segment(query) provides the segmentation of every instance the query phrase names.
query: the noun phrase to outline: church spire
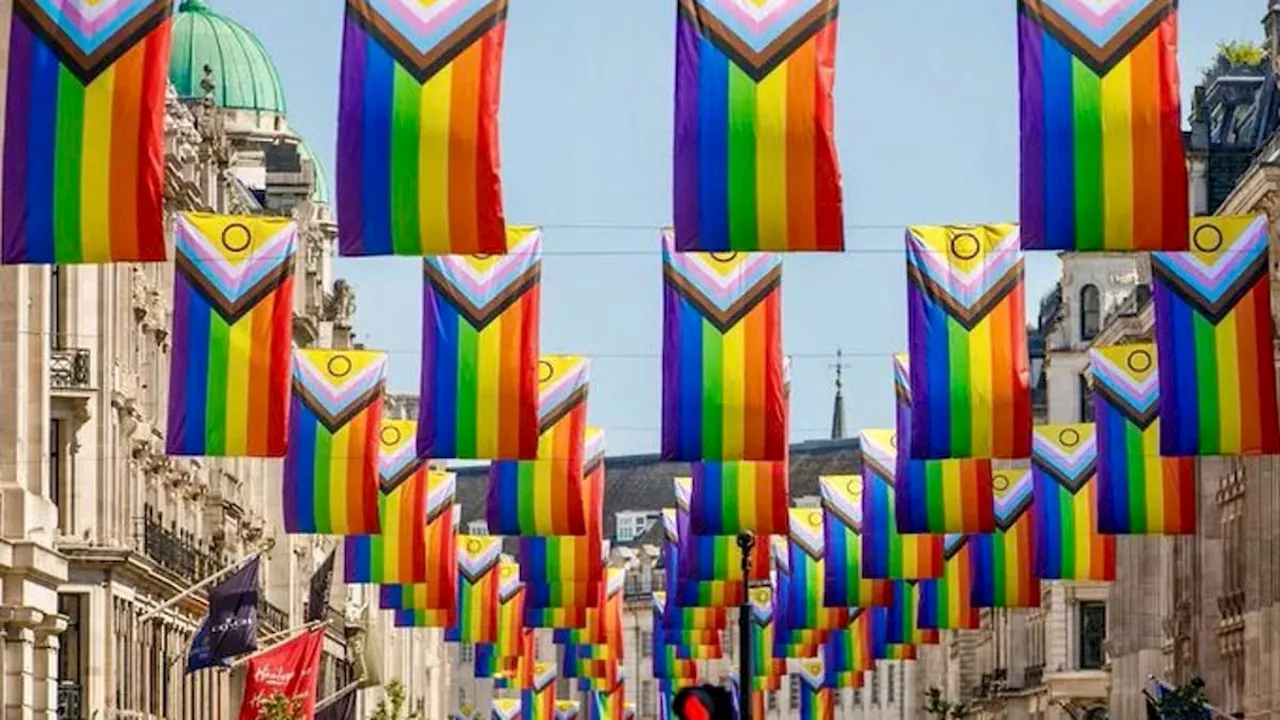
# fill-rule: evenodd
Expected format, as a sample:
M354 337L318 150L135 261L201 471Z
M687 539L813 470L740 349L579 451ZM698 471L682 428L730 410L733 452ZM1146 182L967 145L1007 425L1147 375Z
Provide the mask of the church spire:
M831 432L831 439L836 440L845 438L845 413L844 409L842 371L846 365L843 361L842 349L837 348L836 361L833 366L835 370L835 393Z

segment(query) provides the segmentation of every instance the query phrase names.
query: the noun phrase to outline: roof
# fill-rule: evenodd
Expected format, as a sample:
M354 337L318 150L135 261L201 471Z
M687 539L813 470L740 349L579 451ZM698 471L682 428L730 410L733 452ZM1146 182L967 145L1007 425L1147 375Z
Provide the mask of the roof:
M211 11L207 0L183 0L173 20L169 77L179 96L185 99L201 99L205 93L201 86L206 65L213 69L213 98L216 105L223 108L285 114L286 108L283 87L276 67L259 39L249 30L234 20Z
M673 477L689 475L689 463L662 462L657 454L609 457L605 459L606 485L604 504L604 537L614 539L615 514L626 511L657 511L674 505ZM819 495L819 477L824 475L851 474L860 472L860 456L856 437L846 439L810 441L792 445L790 449L791 498ZM457 497L462 506L463 523L483 519L488 477L487 465L450 468L458 475Z

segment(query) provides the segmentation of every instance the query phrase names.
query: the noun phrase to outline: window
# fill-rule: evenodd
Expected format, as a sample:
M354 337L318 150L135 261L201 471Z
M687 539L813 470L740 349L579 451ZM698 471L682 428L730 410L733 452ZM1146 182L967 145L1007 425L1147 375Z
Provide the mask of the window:
M659 516L652 513L627 511L615 513L615 537L618 542L630 542L643 535L649 529Z
M862 688L853 688L853 706L861 706L862 702Z
M895 702L896 692L897 666L890 664L887 668L887 703L892 704Z
M1078 399L1080 411L1079 413L1080 421L1085 423L1092 422L1094 418L1094 404L1091 390L1086 378L1083 374L1078 377Z
M50 318L49 347L52 351L64 348L64 315L63 308L64 282L63 271L58 265L52 265L50 273Z
M647 658L652 656L653 644L653 632L643 631L640 634L640 657Z
M48 497L60 511L64 481L63 474L62 451L63 444L62 431L62 421L52 418L49 423L49 468Z
M791 709L798 709L800 706L801 680L799 676L794 674L789 676L789 705Z
M777 699L777 692L768 691L766 694L766 704L768 710L776 710L778 706Z
M1084 286L1080 292L1081 341L1089 341L1093 339L1099 334L1101 327L1101 296L1099 288L1094 285L1090 284Z
M866 682L870 689L870 704L874 706L878 706L880 702L879 681L878 672L868 672L866 675Z
M1095 601L1086 601L1078 604L1078 647L1079 669L1101 669L1105 661L1103 645L1106 636L1107 610L1105 602Z
M462 643L460 646L460 662L466 664L474 663L474 645L470 643Z
M483 520L475 520L468 523L467 530L467 535L480 536L489 536L487 521Z
M644 680L640 682L640 701L641 715L652 717L655 713L655 700L652 680Z
M833 703L835 707L842 707L845 693L843 688L833 688Z

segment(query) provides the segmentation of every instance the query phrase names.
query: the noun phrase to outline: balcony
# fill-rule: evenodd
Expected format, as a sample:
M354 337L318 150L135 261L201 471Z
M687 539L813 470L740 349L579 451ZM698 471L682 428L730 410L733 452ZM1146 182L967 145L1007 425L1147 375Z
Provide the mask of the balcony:
M92 390L90 351L86 349L72 348L55 348L50 351L50 383L52 388L56 390Z
M282 609L267 601L260 590L258 604L258 615L260 631L267 633L273 633L282 631L288 628L288 614Z
M170 573L184 586L194 584L220 569L223 565L223 559L215 556L208 551L203 542L187 531L177 529L174 522L167 529L160 514L148 505L144 511L142 553L157 565Z
M78 683L66 681L60 681L57 686L56 705L56 720L83 720L81 700L81 687Z

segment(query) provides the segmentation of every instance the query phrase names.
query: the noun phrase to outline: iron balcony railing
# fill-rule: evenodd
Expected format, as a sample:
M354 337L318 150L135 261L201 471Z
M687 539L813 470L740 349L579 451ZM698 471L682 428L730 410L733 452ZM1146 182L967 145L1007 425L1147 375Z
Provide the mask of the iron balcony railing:
M203 542L187 531L178 529L174 523L167 529L160 514L149 505L144 508L142 553L162 568L168 571L187 584L194 584L220 569L224 559L215 556L204 547Z
M79 683L64 681L60 681L57 686L56 709L57 720L83 720L81 698L82 689Z
M91 389L90 351L86 349L69 348L65 349L60 348L51 350L50 359L50 381L53 388L58 389Z

